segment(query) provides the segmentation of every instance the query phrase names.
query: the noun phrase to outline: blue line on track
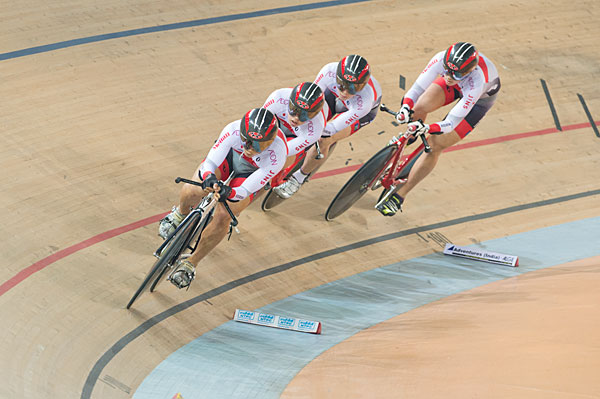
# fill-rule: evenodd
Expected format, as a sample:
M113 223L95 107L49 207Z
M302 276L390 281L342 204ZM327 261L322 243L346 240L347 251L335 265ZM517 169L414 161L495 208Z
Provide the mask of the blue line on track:
M67 48L85 44L126 37L158 32L187 28L245 19L255 18L265 16L317 9L325 8L348 4L366 2L371 0L334 0L321 2L276 8L258 11L208 18L184 22L142 28L98 35L28 48L0 54L0 61Z

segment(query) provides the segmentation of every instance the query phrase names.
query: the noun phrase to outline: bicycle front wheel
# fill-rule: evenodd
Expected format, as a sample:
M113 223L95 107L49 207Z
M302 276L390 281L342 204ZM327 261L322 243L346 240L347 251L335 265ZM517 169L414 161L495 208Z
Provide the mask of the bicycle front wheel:
M378 152L357 170L336 195L330 204L325 214L325 219L330 221L342 214L347 210L367 192L374 181L382 172L397 150L397 146L386 146Z
M165 257L167 261L163 263L163 268L157 274L149 289L150 293L154 291L160 282L165 280L165 276L169 270L171 270L175 263L181 256L181 255L188 247L194 236L194 231L196 228L197 222L201 217L201 213L195 213L190 216L191 220L179 231L173 237L169 246L163 250L161 257Z
M196 226L198 218L202 215L195 213L184 221L185 225L170 239L170 243L163 249L159 257L155 262L126 306L128 310L139 296L146 288L150 282L153 282L151 289L154 289L159 280L174 263L184 249L185 242L193 232L193 228Z

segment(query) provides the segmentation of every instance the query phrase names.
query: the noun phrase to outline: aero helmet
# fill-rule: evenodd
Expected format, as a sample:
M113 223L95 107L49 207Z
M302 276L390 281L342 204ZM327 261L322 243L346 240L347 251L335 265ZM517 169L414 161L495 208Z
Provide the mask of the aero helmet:
M294 87L290 95L288 108L290 115L298 117L301 122L305 122L314 117L320 112L323 107L324 101L324 96L322 91L317 84L309 82L304 82Z
M350 55L345 57L338 63L336 75L336 80L341 89L353 95L362 90L369 80L370 78L370 68L366 59L358 55Z
M240 137L245 144L245 148L249 149L253 149L258 152L262 151L260 143L268 142L274 139L278 130L278 122L276 116L271 112L263 108L256 108L247 112L241 120L240 125Z
M462 80L467 73L471 72L473 66L477 66L479 59L479 53L471 43L463 42L457 42L448 48L444 54L443 65L446 71L456 80Z

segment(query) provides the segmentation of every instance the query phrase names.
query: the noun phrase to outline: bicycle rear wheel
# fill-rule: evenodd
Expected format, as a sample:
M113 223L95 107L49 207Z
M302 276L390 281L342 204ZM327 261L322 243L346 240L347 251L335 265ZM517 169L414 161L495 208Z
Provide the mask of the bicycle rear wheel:
M345 184L336 195L330 204L325 214L325 219L330 221L342 214L347 210L367 192L373 182L381 173L392 158L397 150L397 146L386 146L369 159L366 163L361 166Z
M276 194L273 190L274 189L270 189L265 196L261 204L261 209L266 212L270 210L276 206L282 203L285 199Z
M144 290L145 290L149 283L158 277L162 277L171 264L175 261L183 249L183 246L188 235L192 232L200 215L199 213L195 213L183 222L186 224L170 239L170 243L163 249L159 257L155 262L126 306L128 310Z

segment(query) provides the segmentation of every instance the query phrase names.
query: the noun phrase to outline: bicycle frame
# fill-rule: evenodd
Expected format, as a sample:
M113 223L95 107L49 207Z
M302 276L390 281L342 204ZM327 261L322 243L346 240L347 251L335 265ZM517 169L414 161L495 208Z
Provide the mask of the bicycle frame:
M405 150L407 139L403 136L391 145L397 145L398 149L390 161L390 166L386 166L382 172L382 175L379 176L373 181L380 184L376 186L374 184L371 189L375 189L382 186L386 189L394 189L400 185L405 183L407 179L400 176L400 172L409 164L414 161L419 157L425 148L424 144L420 144L415 150L406 157L402 158L403 152Z
M214 193L208 193L200 202L186 217L168 237L164 241L157 249L154 253L154 256L158 258L164 249L169 243L174 235L186 225L186 220L190 218L196 213L200 214L198 225L194 227L194 232L192 236L196 236L198 228L202 219L202 214L206 211L212 211L218 202L214 197ZM222 203L232 219L231 223L231 227L236 227L238 223L237 219L226 202ZM179 177L175 179L176 183L182 182L199 186L202 184L192 180L190 180ZM199 235L193 247L189 246L188 242L187 247L193 252L194 252L198 245L200 237ZM233 176L233 172L224 183L227 185Z
M403 159L402 158L403 153L407 145L408 140L412 135L406 132L389 145L395 145L397 149L395 154L382 170L382 171L373 181L369 183L369 187L373 190L377 189L382 186L386 190L384 194L380 199L375 206L376 207L387 201L395 192L398 187L406 182L408 179L401 176L401 171L408 165L413 162L424 152L430 152L431 149L425 136L421 135L422 143L416 149ZM397 114L390 110L382 103L380 109L393 115Z

